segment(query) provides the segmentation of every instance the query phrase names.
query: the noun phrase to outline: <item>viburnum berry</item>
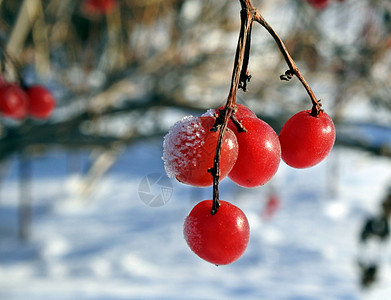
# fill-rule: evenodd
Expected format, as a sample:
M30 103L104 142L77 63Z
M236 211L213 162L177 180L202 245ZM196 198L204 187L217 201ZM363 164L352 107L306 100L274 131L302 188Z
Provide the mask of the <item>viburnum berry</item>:
M211 186L213 183L213 177L207 170L213 167L219 131L215 132L211 130L216 120L214 117L198 117L188 116L179 121L172 127L164 138L163 147L163 155L164 165L166 172L169 177L174 177L180 182L191 185L201 187ZM236 138L232 130L226 129L222 143L220 163L220 180L227 176L236 162L238 151L238 146Z
M267 202L262 211L261 216L265 221L270 220L276 213L280 208L281 204L281 201L277 194L274 192L270 192L268 196Z
M249 224L247 219L242 210L226 201L220 201L220 207L214 215L210 214L213 200L206 200L197 204L192 210L185 220L184 225L184 237L191 250L201 258L216 265L224 265L229 264L239 259L246 249L249 241Z
M27 116L28 106L28 101L26 93L16 84L12 83L8 83L0 86L0 112L6 117L18 119L22 119Z
M307 110L295 114L285 123L279 135L283 160L290 166L296 168L306 168L311 167L321 162L330 152L334 144L336 135L334 125L332 120L325 112L321 111L317 117L311 115L311 110Z
M327 5L329 1L327 0L307 0L309 4L313 7L317 9L324 9Z
M246 128L247 132L236 133L236 137L238 142L239 150L237 161L229 174L229 178L237 184L244 187L256 187L264 184L272 178L278 169L281 157L281 150L278 137L272 127L262 120L258 118L244 118L242 121L243 126ZM229 124L229 127L234 126L233 124Z
M45 87L40 85L34 85L29 87L26 91L28 98L28 111L31 116L37 118L41 119L45 119L49 117L53 110L55 106L55 100L53 96L49 90Z
M116 0L85 0L84 4L86 8L89 12L96 13L101 13L99 14L107 13L112 10L116 3Z

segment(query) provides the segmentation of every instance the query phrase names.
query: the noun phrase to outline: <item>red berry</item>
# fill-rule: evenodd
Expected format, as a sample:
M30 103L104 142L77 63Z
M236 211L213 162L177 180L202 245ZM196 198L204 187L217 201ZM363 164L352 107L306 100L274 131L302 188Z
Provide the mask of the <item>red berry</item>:
M306 111L302 111L292 116L284 125L279 135L282 153L282 158L289 166L296 168L306 168L314 166L323 160L330 152L334 144L336 135L334 125L330 117L325 112L320 112L318 117L311 116L311 110Z
M28 105L28 101L26 93L16 84L6 84L0 87L0 112L5 116L11 118L19 119L23 119L27 115Z
M277 134L275 132L267 123L257 118L243 118L242 123L247 130L247 132L236 133L236 137L238 142L239 148L238 158L233 168L229 174L229 178L237 184L244 187L254 187L262 185L269 181L274 175L278 169L281 157L281 152L280 145Z
M42 86L38 85L30 86L26 91L28 98L28 102L29 114L33 117L41 119L45 119L49 117L55 106L55 100L53 96L49 90Z
M211 263L218 265L224 265L229 264L239 259L246 249L249 241L249 226L248 221L244 213L237 207L225 201L220 201L221 205L216 214L212 215L211 211L213 200L206 200L197 204L192 210L189 215L185 220L184 225L184 237L188 245L193 252L203 259Z
M317 9L323 9L327 6L328 2L328 0L307 0L311 6Z
M116 1L114 0L86 0L85 2L85 6L89 12L96 13L102 13L100 14L106 13L113 9L114 5L115 7Z
M280 208L281 204L281 201L279 197L273 192L271 192L268 196L267 202L261 214L262 218L266 221L271 219L276 213Z
M198 117L188 116L175 124L164 138L163 149L163 155L164 165L166 172L169 177L176 177L177 180L183 183L200 187L205 187L213 184L213 177L207 170L213 167L219 131L215 132L210 130L213 126L215 122L215 117ZM236 138L234 134L231 130L227 129L222 143L220 165L220 181L228 175L236 161L238 152L238 146Z

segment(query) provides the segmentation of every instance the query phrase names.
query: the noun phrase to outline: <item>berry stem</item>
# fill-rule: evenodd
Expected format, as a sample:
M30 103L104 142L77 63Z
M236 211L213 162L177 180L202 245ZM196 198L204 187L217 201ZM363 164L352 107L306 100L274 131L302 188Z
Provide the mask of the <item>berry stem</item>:
M235 118L235 112L237 108L236 103L236 97L238 89L241 88L245 91L247 90L247 83L251 77L248 73L248 65L250 53L251 33L253 21L258 22L268 31L275 41L289 68L284 75L280 76L281 80L289 80L295 75L302 84L310 97L312 104L311 116L317 117L322 109L321 104L316 98L311 88L299 71L298 67L290 55L284 43L274 30L266 21L259 12L251 3L251 0L239 0L241 5L241 25L235 57L230 89L225 107L220 111L215 124L212 130L216 131L220 129L213 166L209 171L213 177L213 206L211 212L212 216L217 212L220 205L219 198L219 191L220 161L222 143L229 119L237 126L239 132L246 130L239 121Z
M236 95L239 88L246 90L247 88L247 82L250 77L248 74L247 65L248 67L250 48L251 36L251 32L254 13L254 9L251 5L247 6L248 1L244 1L240 0L242 8L241 13L241 27L236 51L233 71L231 81L231 85L228 97L227 99L226 108L231 109L236 109Z
M280 79L288 81L295 75L299 80L302 84L307 92L311 100L313 106L312 107L311 115L315 117L319 115L320 111L322 111L321 104L316 98L312 90L309 85L301 74L296 64L290 55L285 45L281 39L270 25L266 21L256 8L255 11L254 20L260 24L268 31L275 41L287 64L289 68L285 73L285 74L280 76Z
M209 171L213 177L213 204L211 212L212 215L216 214L220 206L219 195L220 160L222 143L227 126L230 118L236 125L241 127L243 132L245 130L234 116L236 109L236 95L239 88L246 90L247 82L251 78L248 74L247 67L249 61L251 28L254 14L254 10L252 6L248 6L249 1L240 1L242 8L240 15L241 15L241 25L238 42L236 50L234 65L231 81L231 86L225 107L220 113L212 130L216 131L220 128L213 167Z

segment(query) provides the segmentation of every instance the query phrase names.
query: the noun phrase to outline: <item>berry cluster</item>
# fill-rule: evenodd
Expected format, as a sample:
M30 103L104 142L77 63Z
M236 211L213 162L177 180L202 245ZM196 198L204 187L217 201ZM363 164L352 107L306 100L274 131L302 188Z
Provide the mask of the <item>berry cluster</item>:
M219 180L228 176L232 181L241 186L250 188L264 185L274 176L278 169L281 158L291 167L300 168L312 167L322 161L329 153L334 145L335 137L335 129L331 119L323 110L315 114L310 110L297 113L286 122L278 136L271 126L256 116L250 109L245 106L238 104L234 117L229 120L223 136L220 159ZM176 123L164 138L163 149L163 157L166 173L171 177L175 177L179 182L199 187L212 186L214 177L210 174L214 164L217 141L220 128L215 125L221 113L224 113L225 107L221 107L208 116L195 117L191 116L186 117ZM211 214L212 200L206 200L196 205L185 220L184 227L184 237L192 251L205 260L217 265L232 263L238 259L246 249L249 238L249 227L247 219L243 212L237 207L225 201L220 201L220 206L217 213Z
M14 119L21 120L28 116L38 119L45 119L49 118L55 106L55 99L48 89L40 85L34 85L27 87L22 87L18 84L5 82L1 79L0 86L0 112L3 116Z

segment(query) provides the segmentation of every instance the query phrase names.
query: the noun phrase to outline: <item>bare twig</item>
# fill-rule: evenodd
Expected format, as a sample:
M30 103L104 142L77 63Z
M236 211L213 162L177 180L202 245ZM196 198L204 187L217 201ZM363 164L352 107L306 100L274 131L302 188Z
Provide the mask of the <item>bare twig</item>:
M19 12L17 20L14 26L10 37L7 46L7 52L13 56L17 56L21 53L25 41L39 12L40 0L24 0L23 4Z
M316 117L322 109L320 102L316 98L312 90L309 85L301 74L296 64L290 55L285 45L281 39L270 25L266 21L259 12L259 11L255 9L254 21L258 22L260 24L268 31L275 41L287 64L290 69L284 73L286 74L280 76L281 80L289 80L295 75L303 85L309 96L313 105L311 114Z
M210 171L213 177L213 206L211 212L212 215L217 212L220 205L219 198L219 191L218 187L220 174L220 162L222 142L229 120L236 110L236 95L242 78L243 64L245 68L244 74L247 76L247 67L249 52L249 44L247 44L247 39L249 38L251 30L253 15L253 10L252 6L247 6L248 1L241 1L242 8L241 13L241 27L236 52L233 72L231 81L231 85L225 108L220 111L220 117L216 119L215 130L220 129L216 150L213 167ZM236 117L232 120L237 122Z

